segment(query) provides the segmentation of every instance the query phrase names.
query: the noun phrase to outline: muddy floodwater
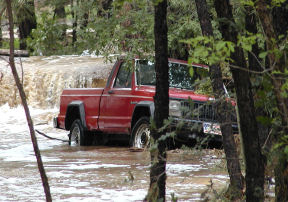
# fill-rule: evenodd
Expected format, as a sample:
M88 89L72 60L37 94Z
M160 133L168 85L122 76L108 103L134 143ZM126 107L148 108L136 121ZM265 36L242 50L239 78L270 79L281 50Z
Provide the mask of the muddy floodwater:
M53 201L140 201L144 199L149 186L149 175L150 157L148 151L140 152L131 152L127 145L122 147L116 145L83 147L71 147L67 143L53 140L37 135L38 141L51 189ZM39 130L52 137L68 140L67 131L52 128L52 119L59 111L59 99L63 88L74 88L85 87L90 88L103 86L114 63L106 63L102 58L87 56L54 56L50 57L30 57L16 60L17 68L26 93L35 126ZM20 101L8 63L4 60L0 60L0 184L0 201L44 201L45 197L38 170L23 109L19 105ZM225 188L228 178L227 173L220 168L223 164L218 151L210 150L190 150L175 150L168 153L167 172L167 199L170 200L173 193L181 201L202 201L201 195L212 183L214 188L218 191Z
M106 146L76 147L72 147L63 142L48 139L38 135L38 139L44 164L50 183L52 196L54 201L133 201L142 200L145 196L147 192L149 184L149 165L150 161L149 152L130 152L128 146L121 147L112 145ZM36 160L33 151L27 126L26 126L24 113L21 107L11 108L7 105L3 105L0 109L1 116L0 121L0 134L1 138L0 145L0 201L44 201L45 199L40 177L37 169ZM175 150L168 153L169 159L167 166L167 199L173 193L178 197L180 201L201 201L200 194L206 190L211 180L217 190L224 188L228 179L226 173L216 168L219 161L215 155L215 151L210 150L202 151L200 156L197 151L189 151ZM31 110L35 124L35 128L44 132L51 136L67 140L67 132L52 128L52 122L44 120L57 113L57 108L53 109L33 109Z

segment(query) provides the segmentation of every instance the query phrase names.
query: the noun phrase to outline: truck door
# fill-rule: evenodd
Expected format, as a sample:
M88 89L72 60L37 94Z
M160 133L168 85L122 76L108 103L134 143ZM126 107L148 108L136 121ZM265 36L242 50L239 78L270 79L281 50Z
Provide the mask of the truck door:
M127 66L129 63L122 62L120 66L117 74L115 79L110 82L112 82L110 86L105 88L104 92L102 96L100 107L101 112L100 113L99 125L101 130L107 132L128 133L129 131L132 111L133 109L133 105L131 105L132 93L132 68Z

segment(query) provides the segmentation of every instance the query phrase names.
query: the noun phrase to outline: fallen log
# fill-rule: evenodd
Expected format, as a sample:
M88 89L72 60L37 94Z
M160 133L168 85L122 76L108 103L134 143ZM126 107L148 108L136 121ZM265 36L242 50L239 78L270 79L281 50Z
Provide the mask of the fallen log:
M29 57L29 52L26 50L14 50L14 56L17 57ZM10 56L10 50L8 49L0 49L0 55L5 56Z

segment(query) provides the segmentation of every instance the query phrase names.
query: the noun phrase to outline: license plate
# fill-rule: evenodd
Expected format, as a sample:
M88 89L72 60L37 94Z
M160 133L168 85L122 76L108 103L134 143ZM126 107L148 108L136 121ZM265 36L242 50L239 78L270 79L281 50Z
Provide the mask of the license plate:
M203 122L203 129L204 133L219 135L222 135L220 127L220 124L217 123Z

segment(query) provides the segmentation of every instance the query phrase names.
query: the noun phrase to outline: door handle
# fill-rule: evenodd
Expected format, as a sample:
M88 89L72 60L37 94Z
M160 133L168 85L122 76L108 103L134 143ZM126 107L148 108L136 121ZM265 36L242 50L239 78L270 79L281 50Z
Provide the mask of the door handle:
M116 93L112 90L109 90L108 93L109 94L113 94Z

